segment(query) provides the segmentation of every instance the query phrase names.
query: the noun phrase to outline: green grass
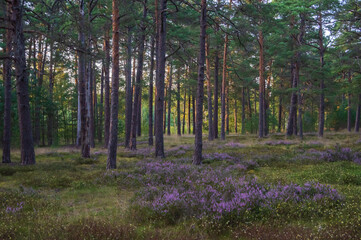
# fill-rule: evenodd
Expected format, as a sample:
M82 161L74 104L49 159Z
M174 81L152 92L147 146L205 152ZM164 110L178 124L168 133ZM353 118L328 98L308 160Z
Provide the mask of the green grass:
M307 215L307 211L299 211L295 209L288 213L280 213L266 221L261 219L251 222L243 222L218 232L205 227L208 223L197 220L187 220L171 224L167 224L153 220L146 221L140 216L134 215L130 208L134 194L138 189L137 184L129 184L121 178L104 178L106 162L106 150L99 147L93 149L92 159L82 159L77 148L36 148L36 166L23 166L19 164L20 155L18 150L13 151L12 164L0 164L0 239L310 239L361 239L361 166L351 162L343 162L297 161L293 160L299 155L310 149L322 150L333 147L337 143L344 147L350 147L355 151L360 151L361 147L355 143L359 136L355 134L339 133L329 133L322 139L312 136L306 136L302 142L296 138L289 140L296 142L292 145L284 145L268 146L263 143L272 140L285 140L284 136L276 135L260 140L255 135L229 135L226 142L238 142L246 146L241 148L218 148L225 143L217 139L213 143L205 142L204 153L225 152L235 156L241 156L245 161L256 160L260 167L241 173L257 177L263 183L294 183L301 184L312 181L328 184L337 189L346 199L341 206L330 209L311 209L317 214ZM136 170L136 163L145 156L125 150L119 146L117 162L119 172L130 172ZM177 137L165 137L166 149L182 145L193 145L194 136ZM7 207L16 208L22 203L23 207L13 213L6 212ZM192 157L192 149L181 156ZM209 162L212 167L222 162ZM146 143L137 148L147 148ZM308 144L317 140L320 144ZM171 156L166 159L172 160L176 157Z

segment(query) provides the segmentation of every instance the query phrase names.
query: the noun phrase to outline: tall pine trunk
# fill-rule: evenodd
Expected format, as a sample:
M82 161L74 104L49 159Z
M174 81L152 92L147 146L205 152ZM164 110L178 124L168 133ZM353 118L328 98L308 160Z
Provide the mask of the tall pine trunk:
M146 27L145 23L147 15L147 1L145 0L143 4L144 4L143 13L143 17L141 25L141 32L139 49L138 54L138 61L136 78L135 83L135 91L133 108L132 113L131 135L130 148L133 150L137 149L136 148L136 141L137 127L140 132L140 130L138 124L139 123L140 123L139 117L140 113L140 106L141 98L140 100L141 90L141 81L143 73L144 53L144 48L146 33L145 34Z
M186 107L186 89L185 87L184 93L183 108L183 114L182 129L182 133L184 136L185 132L185 123Z
M148 134L148 143L151 147L153 144L153 82L154 62L154 56L155 40L153 35L151 38L151 54L150 65L149 84L149 90L148 113L148 127L149 125Z
M181 74L180 69L178 69L177 82L177 135L180 136L181 136L181 119L180 102L180 82Z
M170 127L171 119L171 106L172 98L171 100L172 94L171 96L172 89L173 71L173 65L170 66L170 71L168 87L167 95L168 103L168 109L167 126L168 126L167 131L167 135L171 135L171 129L170 131L171 125Z
M157 114L156 121L156 138L155 153L156 157L164 157L164 147L163 124L163 118L162 120L163 113L164 91L165 64L166 40L166 16L167 0L160 0L160 7L158 11L157 24L158 40L157 38L158 43L157 56L157 69L156 86L157 90L156 107ZM158 5L155 6L158 8Z
M11 55L13 39L12 34L13 36L13 31L9 29L6 29L5 38L6 44L5 49L5 53L8 58L4 59L3 68L4 90L4 117L3 148L2 163L11 163L10 149L11 147L11 65L12 65L10 57ZM7 1L6 6L6 21L10 22L11 8L11 3Z
M350 133L351 131L351 94L352 93L348 92L348 103L347 120L347 128ZM351 73L349 70L348 75L348 80L350 87L351 85Z
M205 52L206 56L206 69L207 83L207 87L208 107L208 140L212 141L213 139L214 141L213 119L212 99L211 79L210 67L209 50L210 43L209 38L209 36L207 36L206 39L206 48Z
M125 117L125 146L127 149L130 145L131 128L132 112L132 79L131 75L132 65L132 36L131 29L132 28L128 27L127 49L127 59L125 72L126 74L126 103L125 112L126 110Z
M109 35L109 31L108 29L105 33L105 37L104 42L103 49L105 53L104 77L104 148L108 148L109 141L110 127L110 76L109 72L110 64L110 50Z
M260 138L264 138L264 127L265 121L264 96L265 83L264 74L264 42L263 35L262 31L259 31L258 37L259 49L259 123L258 134Z
M320 92L321 90L320 96L319 115L319 126L318 135L319 137L323 137L324 131L325 111L325 107L324 98L325 98L324 93L325 86L323 77L321 77L320 84ZM323 44L323 33L322 18L322 14L320 13L318 17L319 31L318 35L319 39L318 40L319 44L320 64L320 68L322 72L325 64L324 61L324 54L325 50Z
M14 51L15 67L16 81L17 99L18 105L19 125L20 133L21 155L21 161L23 165L35 164L35 156L33 139L31 123L31 119L29 99L29 93L28 86L29 82L26 68L25 49L25 42L23 30L23 3L19 0L12 0L12 23L14 31L14 37L13 35L14 45Z
M193 158L193 164L199 165L202 161L202 135L203 113L203 109L204 87L204 75L205 53L206 29L206 23L207 25L206 16L206 6L207 8L206 0L201 0L201 8L200 27L201 31L200 32L200 51L198 61L198 73L197 96L196 126L195 143L195 148Z
M50 57L49 76L49 103L50 103L47 111L48 113L47 125L48 131L47 139L48 141L48 146L51 146L53 143L53 126L54 120L53 97L54 81L53 77L54 75L53 70L54 72L53 63L53 48L54 44L53 41L51 41L50 46Z
M356 113L355 128L355 132L359 132L360 124L361 107L361 94L359 94L358 99L358 105Z
M228 34L226 34L225 37L224 45L223 62L223 70L222 79L221 98L221 140L225 140L226 114L226 79L227 73L226 75L227 69L227 58L228 38Z
M85 53L86 49L85 44L84 25L84 4L85 3L81 2L80 9L80 18L79 35L80 49L78 52L78 61L79 59L78 68L78 86L79 90L81 115L80 127L81 145L82 145L81 149L81 153L82 157L86 158L90 158L90 149L88 133L89 127L89 122L88 113L89 109L87 108L86 97L86 86L87 82L86 77L86 64Z
M113 66L112 71L112 83L111 104L111 108L110 131L110 136L108 150L107 169L115 169L116 167L117 142L118 138L118 107L119 75L119 17L118 0L112 0L112 29L113 33L112 40L113 44L112 59Z

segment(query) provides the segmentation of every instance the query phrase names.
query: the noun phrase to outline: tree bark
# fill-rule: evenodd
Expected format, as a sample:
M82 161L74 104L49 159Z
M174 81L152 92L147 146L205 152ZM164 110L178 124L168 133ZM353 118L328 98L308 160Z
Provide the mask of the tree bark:
M167 135L170 136L171 134L170 128L171 128L170 124L171 122L171 106L172 98L171 100L172 94L171 96L172 89L173 71L173 66L171 63L170 70L169 80L168 87L168 92L167 96L168 100L168 109L167 126L168 126L167 131Z
M238 133L237 122L237 101L238 100L234 99L234 127L235 133Z
M206 6L207 8L206 0L202 0L201 3L200 32L200 49L198 67L198 74L197 97L197 109L196 124L195 145L195 149L193 157L193 164L197 165L201 164L202 160L202 135L203 113L203 109L204 87L204 75L205 53L206 29L207 22L206 19Z
M358 105L356 113L355 128L355 132L359 132L360 124L361 107L361 94L359 94L358 99Z
M21 161L23 165L35 164L35 156L33 138L32 134L31 119L29 99L28 82L28 76L26 68L25 49L25 43L23 29L23 6L20 0L12 0L12 16L11 18L14 31L14 38L13 36L14 44L14 52L15 66L16 80L17 100L18 104L19 126L20 132L21 154Z
M99 114L98 112L99 117L98 126L98 142L101 143L102 141L102 135L103 119L104 101L104 73L105 65L103 60L102 62L101 79L100 99Z
M191 94L189 91L188 102L188 134L191 134Z
M324 131L325 111L324 94L324 92L325 86L323 77L321 77L320 84L320 88L321 92L320 96L319 115L319 128L318 135L319 137L323 137ZM323 70L323 66L325 65L324 60L324 54L325 50L323 44L323 35L322 18L322 14L320 13L318 17L319 31L319 40L318 38L319 43L320 63L320 68L322 72Z
M138 54L138 58L137 73L135 83L135 88L134 101L132 113L131 135L130 147L132 150L136 150L136 140L137 128L139 128L138 124L138 120L140 124L139 116L137 116L141 114L139 110L140 106L141 85L141 81L143 73L144 53L144 48L146 33L145 34L146 27L145 23L147 15L147 11L148 11L146 4L147 4L147 0L144 1L143 16L141 26L141 32L139 49Z
M104 77L104 148L108 148L109 141L110 127L110 79L109 75L110 61L110 53L109 34L109 30L105 31L105 35L103 49L105 53Z
M118 138L118 102L119 80L119 13L118 4L117 0L112 0L112 29L113 33L112 40L113 43L112 60L113 65L112 70L112 83L111 104L111 108L110 131L110 135L108 151L107 165L107 169L115 169L116 167L117 142Z
M206 48L205 52L206 56L206 69L207 83L207 87L208 107L208 140L210 141L214 140L213 120L212 98L211 79L210 67L209 50L210 43L209 38L209 36L206 36Z
M259 134L259 138L263 138L264 136L264 125L265 121L264 106L264 90L265 86L264 71L264 42L263 35L262 31L259 31L258 41L259 45L259 128L258 130Z
M165 67L166 37L166 16L167 0L160 0L160 8L158 11L157 24L158 40L157 38L158 43L157 64L157 75L156 84L157 92L156 105L157 105L156 109L157 113L156 124L156 140L155 153L156 157L164 157L164 147L163 124L163 120L161 116L163 115L164 88Z
M196 94L194 90L192 92L192 127L193 125L192 131L193 135L195 134L196 124L196 116L195 118L196 114L195 99L195 94Z
M86 158L90 158L90 149L88 133L89 127L89 122L88 113L89 109L87 108L86 97L86 64L85 53L86 49L85 45L84 26L84 2L81 2L80 6L80 14L79 39L81 47L81 50L78 51L79 60L78 67L78 83L80 99L81 119L81 130L80 134L81 138L81 146L82 144L81 153L82 157Z
M184 93L183 108L183 119L182 124L183 122L182 127L182 133L184 136L185 132L185 123L186 107L186 87Z
M47 41L41 37L40 37L39 41L38 64L39 70L38 68L37 96L35 96L36 100L35 113L35 121L34 138L34 142L35 146L40 144L41 134L41 129L40 125L41 121L41 100L43 84L44 75L45 69L45 65L47 53L47 49L48 45ZM46 41L44 49L42 49L42 46L43 42L41 41Z
M226 114L226 82L227 62L227 58L228 38L228 34L226 34L225 37L224 45L223 62L223 69L222 80L221 99L221 140L225 140L225 136Z
M347 128L350 133L351 131L351 94L352 93L348 92L348 109L347 114L348 112L347 117ZM350 70L348 73L348 81L350 86L351 86L351 82L352 80L351 75L352 77Z
M242 134L245 134L245 100L246 102L245 97L245 87L242 87L242 126L241 130Z
M149 124L148 122L149 127L148 131L148 145L152 146L153 144L153 82L154 62L154 56L155 40L153 35L151 38L151 54L150 65L149 84L149 100L148 109L149 109L148 114L148 118Z
M11 157L10 153L11 143L11 67L12 63L10 59L6 58L3 63L3 68L4 90L4 121L3 144L3 148L2 163L11 163ZM5 50L5 55L11 56L13 40L13 33L11 29L6 29L5 38L6 43ZM10 21L11 15L11 3L7 1L6 6L6 21Z
M180 103L180 82L181 74L180 69L178 69L177 82L177 135L180 136L181 136L181 120Z
M132 84L132 60L132 36L131 29L132 28L128 27L127 51L127 60L125 74L126 72L126 106L125 111L126 109L125 118L125 147L128 148L130 147L131 126L132 114Z
M49 76L49 99L48 116L47 122L48 132L48 146L51 146L53 143L53 126L54 118L53 99L53 94L54 84L53 75L54 77L53 68L53 46L54 44L52 40L51 39L50 48L50 57Z

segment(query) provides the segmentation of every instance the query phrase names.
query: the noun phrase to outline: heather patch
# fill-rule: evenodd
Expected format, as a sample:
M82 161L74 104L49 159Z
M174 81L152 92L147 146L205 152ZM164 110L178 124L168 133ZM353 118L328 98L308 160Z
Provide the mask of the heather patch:
M188 164L178 164L170 162L155 162L140 163L138 175L134 174L129 176L143 183L145 187L136 193L133 205L134 209L148 213L147 217L164 220L170 223L174 223L182 219L213 219L220 224L232 224L260 217L270 216L277 211L280 205L286 206L308 203L330 206L332 202L338 202L343 199L340 194L329 186L318 183L306 183L302 185L292 184L283 185L260 184L255 177L236 177L231 173L245 171L249 167L240 163L225 166L211 167L206 165L199 167L192 166ZM227 156L226 160L233 159Z

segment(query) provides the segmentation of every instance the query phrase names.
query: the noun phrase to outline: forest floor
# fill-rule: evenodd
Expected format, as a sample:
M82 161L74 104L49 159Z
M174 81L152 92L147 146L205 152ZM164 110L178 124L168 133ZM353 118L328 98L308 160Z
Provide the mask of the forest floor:
M361 143L359 134L339 133L327 133L323 139L309 133L302 141L297 138L285 139L284 135L275 134L260 140L254 135L230 135L223 141L204 142L204 160L201 166L191 166L194 136L165 137L166 159L154 159L154 149L148 147L145 137L139 139L138 151L132 152L119 145L117 158L118 170L106 171L106 150L100 147L92 149L92 159L80 159L79 149L70 147L36 148L36 166L21 166L19 151L14 149L12 157L13 164L0 164L0 239L361 239Z

